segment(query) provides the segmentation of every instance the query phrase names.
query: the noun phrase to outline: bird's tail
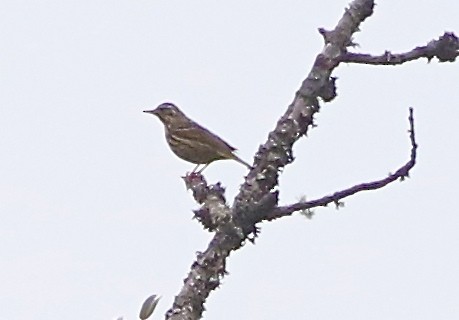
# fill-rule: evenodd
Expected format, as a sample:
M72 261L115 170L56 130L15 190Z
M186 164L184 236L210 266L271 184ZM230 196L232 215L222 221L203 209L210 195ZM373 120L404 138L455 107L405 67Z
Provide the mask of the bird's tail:
M253 169L253 167L246 162L235 155L234 154L234 159L245 166L250 170L251 169Z

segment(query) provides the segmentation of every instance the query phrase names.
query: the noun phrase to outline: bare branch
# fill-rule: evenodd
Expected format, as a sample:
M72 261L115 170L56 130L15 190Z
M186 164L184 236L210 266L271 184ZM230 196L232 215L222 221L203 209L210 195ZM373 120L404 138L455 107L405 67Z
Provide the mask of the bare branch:
M215 231L220 225L224 225L232 220L231 211L227 205L226 200L224 195L225 189L218 183L209 186L203 175L194 171L193 173L189 174L182 178L185 182L187 189L192 190L193 196L198 203L202 204L201 208L194 210L195 218L209 231Z
M423 58L427 58L429 62L436 56L440 62L454 62L459 55L459 39L452 33L446 33L437 40L434 40L425 46L417 47L410 51L405 53L393 54L389 51L386 51L383 55L375 56L368 54L351 53L349 52L343 53L340 58L340 62L374 65L398 65L406 62Z
M367 183L358 184L347 189L336 192L334 194L310 201L304 202L300 202L286 206L279 206L266 216L266 220L271 220L290 215L296 211L305 210L320 206L325 206L331 203L335 203L338 207L341 200L356 193L364 191L375 190L384 187L400 178L402 181L405 177L409 177L409 172L414 166L416 162L417 150L417 144L415 138L413 108L409 108L409 115L411 150L410 160L394 173L383 179Z
M269 133L268 139L259 149L255 157L255 167L251 169L234 202L231 212L232 219L223 219L223 223L216 228L216 233L205 252L199 253L197 259L193 264L180 293L176 296L172 307L166 314L166 319L183 320L192 320L201 318L204 307L204 303L210 292L220 285L220 280L226 274L225 264L230 252L236 250L242 246L246 240L251 240L250 235L256 236L257 232L256 223L257 212L270 212L276 207L278 200L278 193L275 189L278 184L279 170L293 161L292 146L299 138L307 133L308 127L313 126L313 115L319 111L319 97L329 102L334 96L334 81L330 79L331 72L339 65L339 58L351 41L352 34L357 31L360 24L373 13L374 1L370 0L353 0L336 27L332 32L333 37L326 45L321 53L317 56L311 71L297 92L295 98L277 124L275 129ZM188 187L192 188L194 196L199 195L196 200L200 203L204 203L205 209L211 212L216 212L226 206L221 200L205 202L207 186L200 185L199 180L195 185L191 183ZM201 188L204 192L195 192L194 186ZM211 224L212 229L217 227Z

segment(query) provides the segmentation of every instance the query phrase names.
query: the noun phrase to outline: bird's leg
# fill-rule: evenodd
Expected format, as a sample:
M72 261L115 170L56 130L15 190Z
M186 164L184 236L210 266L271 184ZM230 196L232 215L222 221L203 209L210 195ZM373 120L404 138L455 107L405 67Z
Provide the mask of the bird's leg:
M210 164L208 163L206 164L196 173L201 174L201 172Z
M198 168L200 165L201 164L197 164L194 168L191 173L195 173ZM199 170L198 173L200 172Z

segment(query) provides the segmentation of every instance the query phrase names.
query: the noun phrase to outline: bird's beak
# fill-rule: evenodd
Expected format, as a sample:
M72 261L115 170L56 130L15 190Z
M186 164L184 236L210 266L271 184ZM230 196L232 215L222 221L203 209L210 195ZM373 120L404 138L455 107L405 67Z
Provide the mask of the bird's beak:
M157 115L157 110L155 109L153 110L146 110L142 112L152 114L154 115Z

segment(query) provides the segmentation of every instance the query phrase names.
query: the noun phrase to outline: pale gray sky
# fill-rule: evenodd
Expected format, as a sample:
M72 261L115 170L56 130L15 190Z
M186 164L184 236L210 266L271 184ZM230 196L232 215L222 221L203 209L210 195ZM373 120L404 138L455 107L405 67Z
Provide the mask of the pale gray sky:
M211 236L192 217L191 209L197 208L180 177L193 166L176 158L166 146L160 121L141 112L165 101L175 102L190 116L238 147L240 156L249 162L299 88L323 42L316 29L334 27L348 1L214 1L77 1L3 0L0 4L0 258L0 320L111 319L121 316L136 320L142 301L153 292L163 296L152 319L161 319L180 288L197 251L205 249ZM359 183L381 178L405 163L409 158L408 107L414 107L419 148L418 163L408 181L350 198L343 209L320 208L312 221L296 216L264 224L256 246L249 244L231 256L223 286L209 297L205 319L239 319L457 319L459 315L459 216L457 212L458 170L459 64L418 61L399 67L340 66L334 75L338 77L338 99L324 106L316 121L319 126L294 146L296 161L281 175L281 204L292 203L304 194L310 199ZM422 45L448 31L459 33L459 3L453 0L425 1L379 1L374 16L367 20L355 38L360 51L379 54L388 49L398 52ZM218 162L204 171L209 182L222 181L230 201L243 181L244 167L235 162Z

